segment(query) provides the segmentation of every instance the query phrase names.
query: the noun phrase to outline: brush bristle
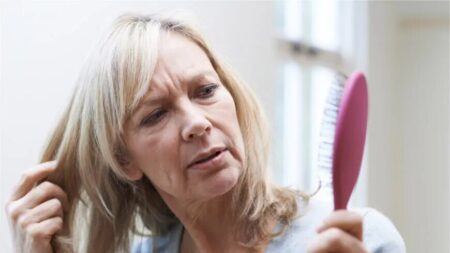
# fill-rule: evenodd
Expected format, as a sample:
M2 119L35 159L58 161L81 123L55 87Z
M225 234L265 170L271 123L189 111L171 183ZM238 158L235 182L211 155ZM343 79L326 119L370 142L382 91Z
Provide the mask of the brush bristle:
M341 102L344 88L347 77L342 74L337 74L330 86L325 105L319 137L320 138L318 152L318 172L322 187L328 191L332 191L332 174L331 170L332 166L333 148L334 138L337 119L339 110L339 106Z

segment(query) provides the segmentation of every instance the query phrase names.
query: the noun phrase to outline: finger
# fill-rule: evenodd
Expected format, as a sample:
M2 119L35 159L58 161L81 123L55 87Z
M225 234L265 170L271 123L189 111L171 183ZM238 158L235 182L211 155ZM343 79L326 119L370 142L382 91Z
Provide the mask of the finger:
M20 217L18 221L18 225L24 230L30 225L34 223L38 223L42 222L47 219L55 217L59 217L63 218L63 212L62 205L59 199L54 198L44 202L36 207L27 211Z
M17 185L14 189L10 199L10 201L16 200L22 197L32 189L36 183L44 179L51 173L55 170L58 161L49 161L51 162L46 162L38 165L29 169L23 173L21 179Z
M39 223L34 223L27 227L27 234L32 240L32 241L44 243L45 244L50 242L53 236L57 233L62 230L63 226L63 220L61 217L57 216L49 219L47 219Z
M331 253L329 252L338 253L369 253L361 241L357 239L353 236L337 228L331 228L326 230L325 230L316 237L308 247L308 253Z
M363 236L363 217L355 212L351 212L343 210L339 210L334 212L324 220L321 226L317 230L319 233L330 228L335 227L341 229L360 240L362 240Z
M63 210L67 210L68 204L68 199L66 193L57 185L47 181L44 181L30 191L22 198L16 201L17 205L23 210L35 208L35 207L48 200L53 198L57 198L61 203L63 207Z

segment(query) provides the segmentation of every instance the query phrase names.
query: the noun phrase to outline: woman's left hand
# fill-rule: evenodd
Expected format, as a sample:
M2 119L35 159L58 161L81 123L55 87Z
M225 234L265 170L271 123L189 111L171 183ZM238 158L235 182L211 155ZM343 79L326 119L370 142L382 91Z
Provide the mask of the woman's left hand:
M356 213L344 210L340 210L334 212L326 218L321 226L317 230L318 234L309 245L307 252L311 253L368 253L368 251L364 245L362 240L363 236L363 217Z

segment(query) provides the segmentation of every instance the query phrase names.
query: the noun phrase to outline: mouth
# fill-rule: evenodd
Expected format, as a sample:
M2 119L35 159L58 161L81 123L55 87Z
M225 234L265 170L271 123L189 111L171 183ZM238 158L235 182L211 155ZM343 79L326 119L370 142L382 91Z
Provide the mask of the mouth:
M188 168L201 164L206 164L219 156L226 151L227 151L227 148L214 148L206 152L199 155L198 155L196 159L188 165Z

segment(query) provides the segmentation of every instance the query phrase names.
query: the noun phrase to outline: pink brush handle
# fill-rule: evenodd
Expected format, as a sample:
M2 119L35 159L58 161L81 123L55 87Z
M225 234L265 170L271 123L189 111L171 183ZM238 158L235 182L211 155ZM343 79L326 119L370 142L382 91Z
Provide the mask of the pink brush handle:
M349 200L357 180L359 173L363 155L366 133L368 114L368 98L367 83L364 75L360 72L354 72L347 80L344 89L337 120L333 148L332 170L333 176L334 209L346 209Z

